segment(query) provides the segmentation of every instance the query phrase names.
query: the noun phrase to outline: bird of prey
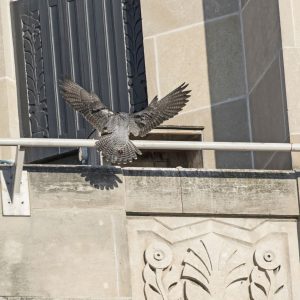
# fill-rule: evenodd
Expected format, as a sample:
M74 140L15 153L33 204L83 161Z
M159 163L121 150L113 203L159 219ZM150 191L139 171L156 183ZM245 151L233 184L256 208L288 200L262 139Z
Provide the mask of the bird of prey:
M101 151L106 160L117 164L130 162L137 158L137 154L142 155L141 151L133 144L129 138L130 134L142 137L166 120L170 119L179 113L187 103L190 96L190 90L186 90L188 84L183 83L159 101L157 95L144 110L133 113L118 112L116 113L109 110L103 103L96 94L87 92L84 88L70 80L65 80L59 83L64 100L68 103L77 111L83 115L84 117L101 135L96 143L97 150Z

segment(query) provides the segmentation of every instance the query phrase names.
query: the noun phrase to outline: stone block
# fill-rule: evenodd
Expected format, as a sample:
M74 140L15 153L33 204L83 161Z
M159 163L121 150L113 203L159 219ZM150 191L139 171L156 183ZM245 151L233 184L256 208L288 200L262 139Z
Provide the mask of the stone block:
M178 213L182 212L180 180L177 169L166 169L158 168L160 169L142 168L123 168L123 173L125 177L126 203L126 211L130 212L149 213L153 212L158 213Z
M212 105L230 98L236 98L245 95L245 68L243 60L243 53L240 20L239 16L238 15L207 23L205 26L205 41L208 63L208 69L210 97L210 101ZM202 74L199 74L199 80L201 80Z
M2 0L0 4L0 77L7 77L13 80L15 79L15 74L14 53L12 35L11 21L10 14L10 0Z
M249 128L247 106L247 98L242 98L242 99L211 107L212 122L214 141L224 141L241 142L250 140L249 133ZM252 167L251 155L250 152L240 152L216 151L215 158L216 156L216 168L245 168L247 169Z
M58 166L41 166L37 167L33 166L26 169L29 170L30 190L30 194L32 199L31 206L33 209L40 208L66 208L70 207L85 208L115 208L124 209L125 205L125 184L121 168L107 167L98 167L92 168L88 166L72 166L62 168Z
M285 47L294 47L295 45L295 32L294 23L293 8L292 1L278 0L279 5L281 32L282 46Z
M299 86L300 78L300 48L283 48L283 59L285 74L285 83L287 103L288 115L289 127L290 135L292 135L300 132L300 121L299 117L300 113L300 84Z
M157 76L156 63L157 63L155 53L155 45L154 40L153 38L149 38L144 40L144 48L145 64L147 83L148 103L158 94L157 80Z
M144 37L152 36L193 24L203 21L203 12L202 1L196 0L192 0L188 2L183 0L167 0L163 1L157 0L141 0L141 9L143 21L143 33Z
M280 70L280 59L278 56L249 96L250 102L250 107L253 141L258 142L284 142L286 139L287 115L284 94L283 94Z
M268 159L265 164L266 165L261 166L262 169L269 170L291 170L292 168L292 156L290 153L286 152L273 152L271 156L270 155Z
M297 228L296 220L210 218L154 217L133 217L128 220L129 246L133 299L161 299L163 294L166 299L223 299L236 299L247 300L255 297L261 293L263 297L257 299L268 297L272 298L275 290L277 299L299 299L299 268ZM260 286L267 292L262 294Z
M30 218L14 218L0 217L0 263L1 267L0 280L0 295L13 296L21 295L28 296L32 295L38 299L66 298L111 299L118 299L124 297L130 297L130 285L128 281L128 270L127 244L125 228L125 212L100 210L95 209L51 209L47 210L39 209L33 210Z
M192 91L192 96L184 112L209 106L231 98L239 97L245 95L244 67L242 57L242 45L240 31L240 25L238 16L233 16L227 18L191 28L161 36L157 38L157 52L159 83L159 89L163 96L181 82L188 82ZM177 122L175 117L171 122ZM174 63L174 57L176 57L176 63Z
M207 0L202 0L204 20L209 20L220 17L235 13L235 12L238 13L239 9L239 0L229 0L225 1L221 0L213 0L215 1Z
M295 0L291 0L292 4L292 16L291 14L289 18L293 18L294 26L295 41L295 45L296 47L300 47L300 5L299 1Z
M237 214L249 215L296 216L299 214L297 192L296 175L292 172L275 172L251 171L247 172L231 171L222 171L222 173L211 171L189 171L181 170L181 183L183 210L184 213L195 213L224 214L228 215Z
M300 152L292 152L291 154L292 164L292 168L295 169L300 170ZM296 134L292 134L290 137L290 142L293 143L300 143L300 133Z
M17 96L16 85L15 81L5 77L6 78L0 78L0 136L3 138L7 137L16 138L20 137L19 128L19 124L17 102ZM15 156L15 147L0 147L0 159L9 160L14 160ZM0 59L1 62L1 56Z
M278 2L273 0L267 0L263 1L257 0L251 0L242 12L242 19L243 23L247 70L249 89L250 91L259 78L274 59L281 47L279 10L278 7Z
M185 112L180 114L174 119L169 120L164 124L170 124L179 126L183 126L188 123L190 126L201 126L205 123L205 127L203 131L202 137L203 141L213 141L212 119L211 110L210 108L202 108L194 110ZM209 151L203 150L203 162L204 168L216 168L215 162L215 158L214 151Z
M183 125L187 124L194 125L205 125L203 132L203 141L231 141L236 142L245 141L249 141L249 127L246 97L241 99L220 104L215 105L209 108L204 108L196 110L184 112L177 117L174 121L171 120L165 123L170 124ZM205 168L252 168L251 156L249 152L227 152L218 151L214 155L215 151L205 151L204 160L204 164Z
M158 79L159 85L160 96L164 96L169 93L169 91L173 89L183 82L189 83L189 87L192 91L192 95L189 102L182 112L185 112L210 105L210 99L209 80L207 71L208 67L207 62L207 53L205 43L205 29L203 24L194 27L164 35L156 38L158 67L159 81ZM171 121L176 122L176 117ZM191 125L188 122L186 126Z
M281 78L280 61L280 57L277 57L258 84L255 87L249 97L250 101L250 111L253 142L269 142L280 143L289 142L288 133L288 126L285 94L283 88L283 78ZM290 153L283 153L279 156L277 155L278 163L277 167L274 159L271 165L267 162L276 154L273 152L255 152L255 167L259 169L264 167L268 164L269 169L271 167L277 169L281 166L285 169L291 169ZM288 165L282 165L283 160Z
M239 8L238 0L229 0L225 1L221 0L192 0L188 1L180 0L166 0L162 1L158 0L141 0L141 6L143 21L143 31L144 37L152 36L179 29L183 27L188 26L237 12L238 12Z

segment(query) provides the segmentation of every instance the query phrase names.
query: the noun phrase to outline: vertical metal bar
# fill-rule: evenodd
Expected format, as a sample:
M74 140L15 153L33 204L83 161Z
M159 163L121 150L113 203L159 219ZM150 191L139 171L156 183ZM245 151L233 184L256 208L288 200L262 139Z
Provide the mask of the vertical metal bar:
M16 150L15 166L13 167L15 168L14 175L13 185L12 202L13 200L15 195L20 193L20 188L21 184L23 167L24 163L25 153L25 149L22 147L18 146Z

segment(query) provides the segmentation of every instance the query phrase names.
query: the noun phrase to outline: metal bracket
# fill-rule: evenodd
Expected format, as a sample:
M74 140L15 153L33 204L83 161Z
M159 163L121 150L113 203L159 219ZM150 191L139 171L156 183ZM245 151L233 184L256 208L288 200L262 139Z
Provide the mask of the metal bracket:
M17 147L15 163L12 167L7 170L0 171L1 194L2 202L2 210L4 216L30 216L29 188L28 183L28 176L27 171L23 171L24 160L25 154L25 149L21 147Z

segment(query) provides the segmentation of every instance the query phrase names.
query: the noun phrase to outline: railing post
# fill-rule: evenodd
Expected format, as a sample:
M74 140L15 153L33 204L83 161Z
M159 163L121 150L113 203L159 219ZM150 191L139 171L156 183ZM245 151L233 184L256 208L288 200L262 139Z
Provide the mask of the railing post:
M17 148L15 161L14 165L9 170L1 171L1 175L0 179L1 183L1 188L2 208L4 216L30 216L29 188L28 183L28 176L27 171L23 170L25 151L23 147L18 146Z

